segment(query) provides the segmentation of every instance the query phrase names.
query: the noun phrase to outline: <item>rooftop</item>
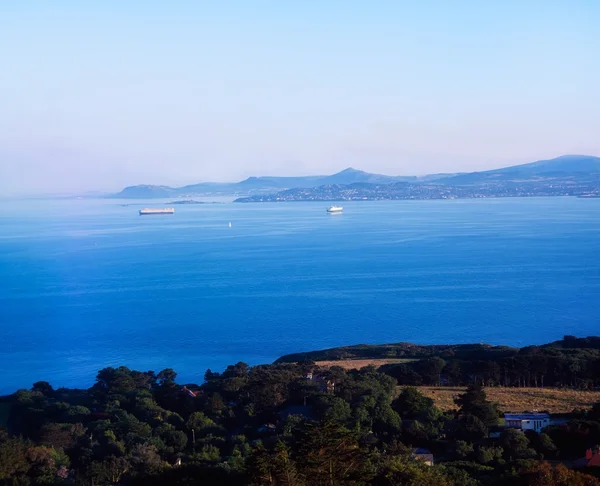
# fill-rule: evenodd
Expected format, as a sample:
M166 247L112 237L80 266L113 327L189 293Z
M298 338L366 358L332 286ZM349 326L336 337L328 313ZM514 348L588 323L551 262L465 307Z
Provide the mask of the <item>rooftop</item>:
M551 414L543 412L537 412L535 413L505 413L504 416L505 420L534 420L549 419Z

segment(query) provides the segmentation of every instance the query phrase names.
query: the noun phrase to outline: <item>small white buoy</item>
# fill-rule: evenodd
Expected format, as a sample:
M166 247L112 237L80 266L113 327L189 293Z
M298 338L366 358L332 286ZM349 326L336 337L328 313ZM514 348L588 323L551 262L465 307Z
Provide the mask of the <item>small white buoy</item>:
M228 225L231 229L232 226L232 224L230 221Z

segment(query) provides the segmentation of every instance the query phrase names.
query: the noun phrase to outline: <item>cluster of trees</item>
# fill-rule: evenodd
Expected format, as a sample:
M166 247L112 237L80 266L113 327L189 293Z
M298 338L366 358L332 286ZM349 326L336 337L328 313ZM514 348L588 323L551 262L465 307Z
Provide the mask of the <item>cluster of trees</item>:
M278 362L310 360L314 361L362 358L411 358L415 360L404 364L387 366L381 369L397 379L400 384L417 385L465 385L476 382L490 386L519 387L571 387L590 389L600 386L600 337L577 338L573 336L565 336L563 340L541 346L518 348L480 344L472 345L444 345L422 346L405 343L382 345L362 345L284 356Z
M396 379L371 367L347 372L343 368L319 369L310 363L255 366L239 363L218 374L207 370L202 385L178 385L175 372L169 368L158 373L133 371L124 367L103 369L98 373L96 383L88 390L54 389L44 381L8 397L11 409L7 430L0 430L0 484L25 485L236 485L326 486L341 485L490 485L511 484L534 485L600 485L596 477L562 467L549 467L544 460L559 460L584 455L585 449L600 442L600 404L577 419L540 435L504 430L498 439L490 439L487 432L499 424L500 412L487 400L484 389L476 383L457 399L458 412L444 413L412 386L398 390ZM437 463L431 467L414 455L417 448L426 448L434 454Z

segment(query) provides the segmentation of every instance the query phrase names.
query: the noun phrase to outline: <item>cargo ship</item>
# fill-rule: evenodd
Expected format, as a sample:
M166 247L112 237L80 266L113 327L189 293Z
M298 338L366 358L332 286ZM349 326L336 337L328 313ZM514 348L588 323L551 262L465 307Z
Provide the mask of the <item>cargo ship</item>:
M329 207L326 211L328 212L326 213L340 213L343 211L343 207L334 205L334 206Z
M159 209L145 208L140 210L139 209L139 214L142 215L147 215L166 214L174 214L175 211L174 208L165 208Z

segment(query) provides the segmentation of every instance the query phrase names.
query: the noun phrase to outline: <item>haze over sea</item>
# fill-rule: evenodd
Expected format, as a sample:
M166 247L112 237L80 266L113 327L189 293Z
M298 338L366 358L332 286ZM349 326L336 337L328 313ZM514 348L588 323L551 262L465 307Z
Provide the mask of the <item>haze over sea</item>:
M0 216L0 393L6 393L44 379L56 386L92 386L96 372L103 367L124 365L139 370L175 368L181 382L201 382L206 369L219 370L242 359L250 364L269 363L283 354L348 344L397 342L436 343L484 342L513 345L538 344L561 338L565 334L592 335L600 330L600 199L552 198L524 198L435 201L346 202L343 215L326 215L326 203L235 204L177 206L175 215L139 217L136 211L143 206L164 207L164 202L122 206L123 201L101 199L2 201Z

